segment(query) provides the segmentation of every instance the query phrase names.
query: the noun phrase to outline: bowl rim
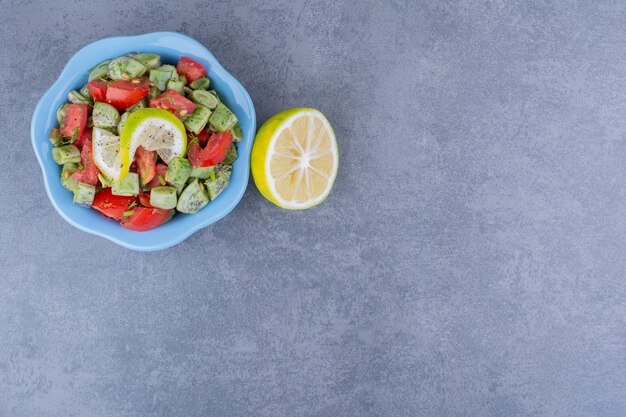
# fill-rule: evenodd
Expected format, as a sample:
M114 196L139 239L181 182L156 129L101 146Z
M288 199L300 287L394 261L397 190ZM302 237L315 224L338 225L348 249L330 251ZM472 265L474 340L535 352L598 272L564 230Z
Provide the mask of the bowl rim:
M31 123L31 143L42 173L45 188L48 198L59 215L71 225L80 230L106 239L120 246L137 251L154 251L166 249L180 243L199 230L219 220L231 212L241 200L247 188L249 181L249 161L252 145L256 131L256 114L253 102L248 92L236 78L226 70L210 51L202 44L189 36L177 32L165 31L161 31L134 35L105 37L89 43L80 48L67 62L59 75L49 88L42 94L33 112ZM240 153L240 157L248 169L243 169L243 180L235 195L219 210L209 211L202 220L189 226L179 227L164 240L148 239L148 232L132 232L147 236L138 242L130 242L121 237L113 235L108 231L108 227L97 227L76 220L66 213L50 187L50 179L46 172L46 165L38 147L37 134L37 127L39 119L48 115L43 103L50 100L52 96L64 87L65 80L75 72L74 68L85 55L91 54L101 45L113 42L123 42L131 39L148 43L164 36L175 37L191 43L206 55L203 58L210 62L210 68L212 72L220 73L220 78L234 90L238 90L243 99L243 103L246 108L246 115L250 115L250 128L244 134L245 145ZM101 57L102 61L113 57ZM53 179L59 181L57 177Z

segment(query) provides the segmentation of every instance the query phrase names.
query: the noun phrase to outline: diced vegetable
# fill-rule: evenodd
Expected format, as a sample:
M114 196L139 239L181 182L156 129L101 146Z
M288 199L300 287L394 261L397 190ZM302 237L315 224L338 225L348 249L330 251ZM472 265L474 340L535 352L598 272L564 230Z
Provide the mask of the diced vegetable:
M192 102L176 91L167 90L157 98L150 101L150 107L166 109L172 112L179 117L181 117L191 113L198 107Z
M150 192L150 205L153 207L165 209L172 209L176 207L177 203L177 191L175 187L169 186L160 186L156 187L153 187Z
M148 96L149 100L152 100L158 97L162 92L157 86L152 86L150 88Z
M130 113L131 113L137 110L148 107L148 104L146 98L144 97L134 105L126 110Z
M109 104L101 102L96 102L94 105L92 114L94 126L100 128L110 128L116 126L120 120L120 115L116 108Z
M80 134L86 125L89 107L85 104L71 104L66 107L63 122L60 131L63 136L70 138L76 133Z
M191 98L194 102L202 105L210 109L215 109L219 103L219 100L211 93L204 90L194 90L191 94Z
M206 187L211 200L216 199L227 186L232 172L230 166L226 166L220 165L216 171L215 176L208 179L205 182Z
M103 214L116 220L120 220L123 214L135 200L135 196L122 196L114 195L111 188L107 187L102 189L96 193L91 206Z
M231 165L234 163L238 156L237 148L235 144L231 144L230 150L226 157L222 162L222 164L227 165Z
M167 86L167 82L172 79L178 79L178 74L175 67L171 65L162 65L155 69L150 70L149 75L149 81L159 88L161 91L165 90Z
M126 121L130 115L130 110L129 110L125 112L120 116L120 120L117 126L117 130L120 135L122 134L122 130L124 125Z
M125 56L121 56L111 61L108 65L108 74L111 79L116 80L127 80L140 77L147 71L147 68L140 62L132 58Z
M232 143L231 136L229 131L214 133L209 139L206 146L203 150L198 143L190 143L188 150L188 157L191 163L195 167L203 167L215 165L223 161L228 154Z
M91 81L87 84L89 91L90 95L94 101L98 101L102 102L106 100L106 94L108 83L101 79L98 79Z
M64 187L69 191L73 192L78 182L73 179L72 176L79 168L79 165L76 163L67 163L63 165L61 172L61 182Z
M49 140L53 146L59 146L60 144L63 140L63 138L58 128L52 128L49 133L49 137L48 135Z
M172 90L182 94L184 93L184 81L170 79L167 83L167 90Z
M226 131L232 128L238 121L236 116L223 104L219 103L211 115L209 119L210 124L218 131Z
M179 197L176 209L183 213L191 214L195 213L205 206L209 201L209 197L203 184L199 182L197 178L195 178L187 185Z
M69 105L68 103L64 103L57 111L56 114L57 120L60 126L63 122L65 117L66 111L66 110Z
M62 165L68 163L77 163L81 161L80 150L74 145L66 145L52 148L52 155L53 159L57 164Z
M91 97L90 92L88 86L88 84L85 84L79 91L79 92L82 96L86 98L90 98Z
M129 172L122 180L114 181L111 186L112 190L112 194L120 196L135 196L139 194L139 177L137 173Z
M173 185L180 185L185 184L190 175L192 167L191 163L185 158L179 157L175 157L170 161L165 177L166 182Z
M199 104L194 111L190 114L184 117L183 118L183 122L188 130L196 134L200 133L204 128L208 122L209 118L211 114L211 110Z
M110 61L111 60L106 60L92 68L89 72L89 75L88 80L91 81L95 79L103 78L107 76L108 74L108 65Z
M206 90L208 89L210 84L210 80L206 77L202 77L195 80L190 83L190 87L195 90L201 89L202 90Z
M132 58L140 62L149 70L156 68L160 65L160 56L156 54L148 53L137 53L132 56Z
M150 230L168 221L175 212L174 210L169 210L154 208L149 208L136 206L129 210L128 216L124 216L120 224L124 228L135 231L145 231Z
M182 56L180 59L176 67L177 73L184 75L187 79L188 82L192 82L202 77L206 77L206 71L202 65L195 61L187 57Z
M150 187L161 186L166 185L166 181L165 178L168 168L168 166L162 163L156 163L155 175L148 185Z
M156 171L156 156L157 156L155 151L146 150L143 146L139 146L136 151L135 156L137 164L137 170L140 177L143 185L147 184L154 178Z
M190 177L201 179L207 179L215 175L214 166L210 166L206 167L196 167L192 168L192 170L190 174Z
M70 103L77 104L84 104L88 105L92 103L90 99L85 97L75 90L71 90L68 94L67 98Z
M113 81L108 87L106 93L106 101L117 109L120 110L124 110L136 104L150 92L150 87L148 81L144 78L140 79L130 81L124 80Z
M238 123L230 129L230 130L233 142L241 142L243 137L241 129Z
M85 183L96 186L98 182L98 176L99 170L93 159L92 147L92 143L90 140L86 140L82 147L80 154L80 158L83 168L72 175L72 176L76 181Z
M88 206L92 204L95 194L95 186L86 183L78 182L74 190L73 203Z
M102 187L107 188L107 187L111 187L113 180L103 173L101 171L98 175L98 178Z

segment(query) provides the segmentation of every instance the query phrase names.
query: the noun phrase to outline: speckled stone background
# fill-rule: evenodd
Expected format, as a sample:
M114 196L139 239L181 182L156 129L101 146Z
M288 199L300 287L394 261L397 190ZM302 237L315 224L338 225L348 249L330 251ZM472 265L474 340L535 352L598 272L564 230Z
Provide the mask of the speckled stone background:
M617 2L517 2L313 2L306 1L234 2L72 2L0 0L0 92L0 154L0 417L279 416L626 416L626 6ZM325 204L305 212L284 212L264 200L251 182L241 204L229 216L167 251L145 254L132 252L68 226L48 202L28 133L33 106L77 49L104 36L178 30L199 40L245 85L254 100L260 124L277 111L294 106L316 106L328 116L337 134L342 162L335 188Z

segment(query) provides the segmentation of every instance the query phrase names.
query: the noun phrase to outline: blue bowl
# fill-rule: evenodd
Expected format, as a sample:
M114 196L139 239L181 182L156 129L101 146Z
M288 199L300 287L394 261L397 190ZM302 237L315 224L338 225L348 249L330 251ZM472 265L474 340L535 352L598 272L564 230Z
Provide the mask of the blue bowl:
M103 237L126 248L141 251L152 251L164 249L179 243L198 230L217 221L229 213L240 201L246 189L249 177L249 159L256 129L256 114L251 98L242 85L222 67L215 57L201 44L188 36L173 32L157 32L135 36L113 37L100 40L83 47L68 62L59 77L41 98L35 109L31 124L31 135L32 145L42 170L45 187L49 198L58 213L70 224L83 231ZM100 62L134 51L160 54L164 63L175 64L182 55L190 57L203 65L207 70L211 83L211 87L217 91L223 101L237 115L243 134L243 141L238 144L239 155L233 167L230 183L223 193L199 212L192 215L177 213L171 221L150 231L138 232L126 230L113 220L104 217L96 210L73 204L73 195L60 184L60 168L52 158L48 134L51 128L57 126L56 111L66 100L67 93L73 89L78 89L86 83L89 69Z

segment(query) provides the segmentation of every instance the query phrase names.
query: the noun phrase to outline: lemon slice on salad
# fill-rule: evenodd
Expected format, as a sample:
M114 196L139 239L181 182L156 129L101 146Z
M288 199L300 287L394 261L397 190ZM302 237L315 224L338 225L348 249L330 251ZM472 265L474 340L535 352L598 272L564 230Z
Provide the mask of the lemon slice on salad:
M256 136L251 156L251 169L255 183L263 196L280 207L287 209L306 209L323 202L330 192L337 174L338 166L338 150L335 136L331 125L319 110L308 108L296 108L281 112L267 120L259 130Z
M167 165L174 157L185 156L187 149L187 140L185 128L181 121L174 115L166 110L153 108L145 108L133 112L126 121L122 129L120 144L120 157L121 165L119 179L124 178L128 173L137 148L142 145L146 150L154 150Z
M93 128L92 141L92 152L94 161L102 173L113 179L119 178L121 168L120 153L120 138L109 131L99 128Z

